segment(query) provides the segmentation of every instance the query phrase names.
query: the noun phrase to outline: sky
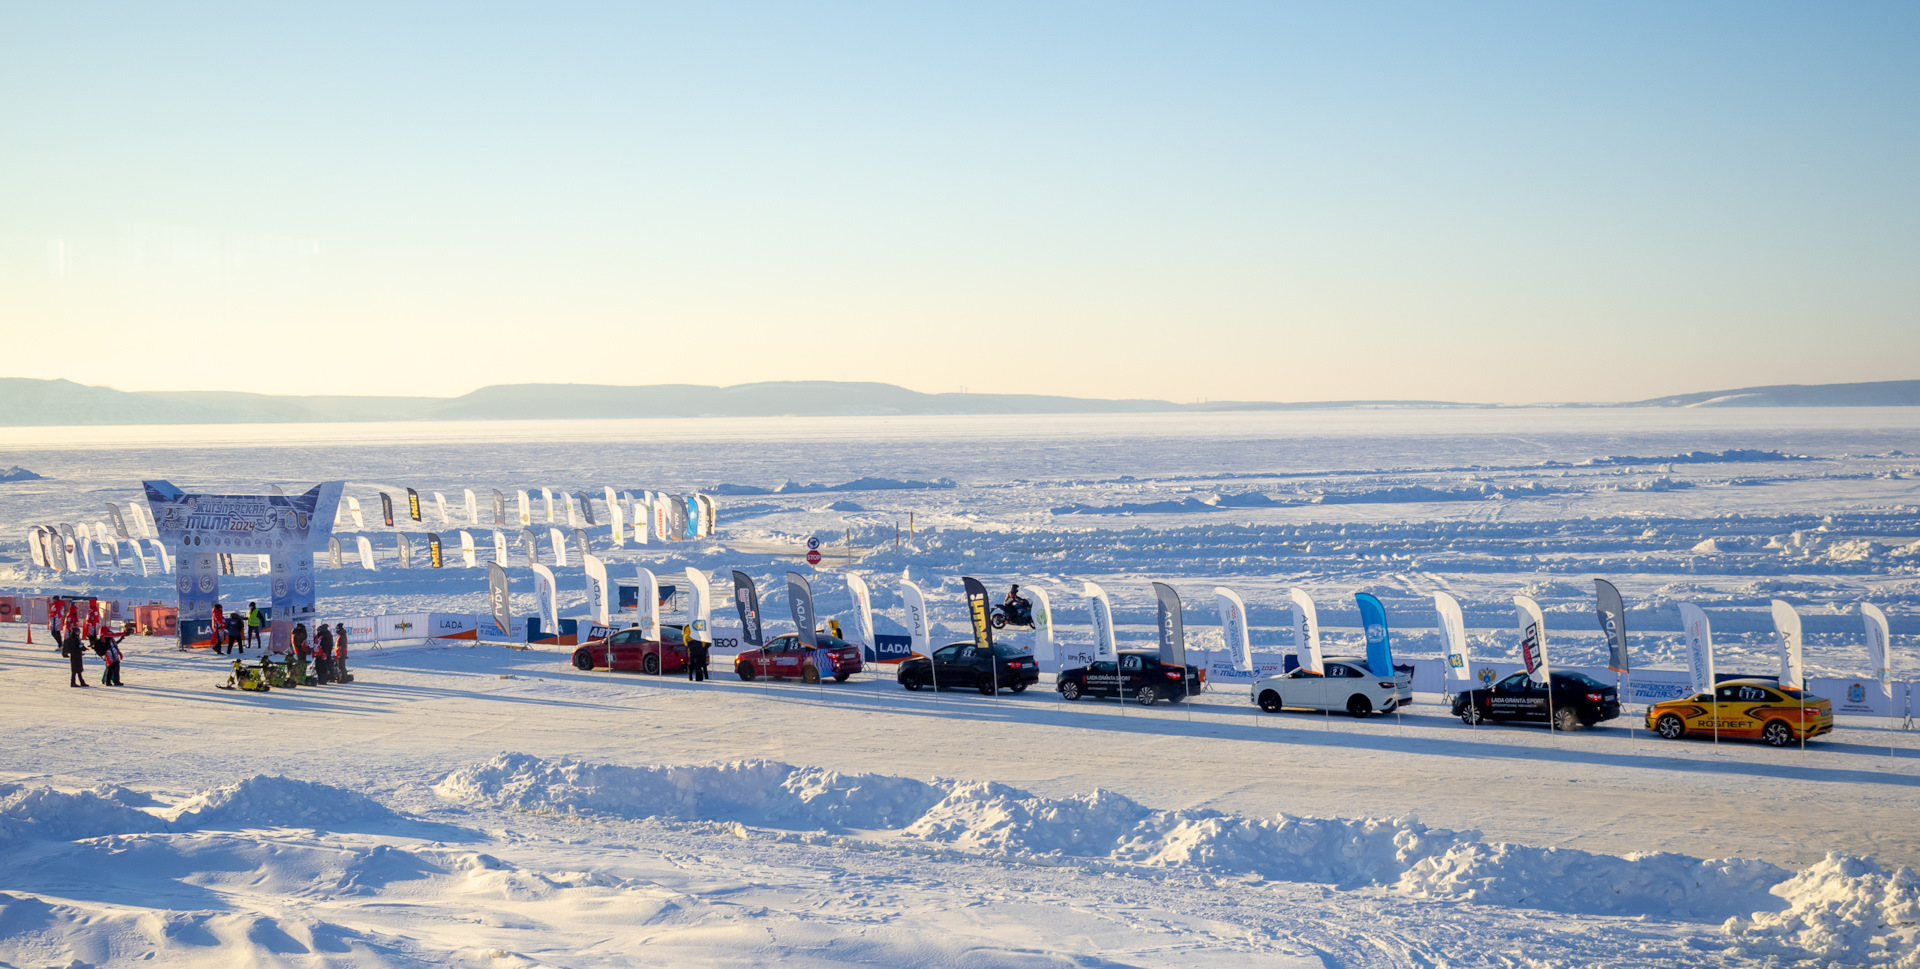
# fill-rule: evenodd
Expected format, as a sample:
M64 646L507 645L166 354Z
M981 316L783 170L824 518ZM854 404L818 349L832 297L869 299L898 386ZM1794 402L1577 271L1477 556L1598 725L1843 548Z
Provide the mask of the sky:
M1624 400L1750 385L1920 378L1920 5L1908 3L1264 3L138 4L0 4L0 376L57 377L124 389L452 395L498 383L721 384L794 379L879 380L915 389L1201 400L1440 399L1499 402Z

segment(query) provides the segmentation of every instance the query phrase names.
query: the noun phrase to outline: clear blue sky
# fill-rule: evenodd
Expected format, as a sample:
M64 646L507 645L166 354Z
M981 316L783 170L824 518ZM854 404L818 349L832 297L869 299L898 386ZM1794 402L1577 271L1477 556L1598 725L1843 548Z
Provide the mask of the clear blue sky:
M500 382L718 383L807 378L878 379L920 389L1225 399L1434 398L1499 401L1627 399L1748 384L1920 378L1920 5L1910 3L1116 4L906 5L18 4L0 5L0 375L58 377L135 389L452 393Z

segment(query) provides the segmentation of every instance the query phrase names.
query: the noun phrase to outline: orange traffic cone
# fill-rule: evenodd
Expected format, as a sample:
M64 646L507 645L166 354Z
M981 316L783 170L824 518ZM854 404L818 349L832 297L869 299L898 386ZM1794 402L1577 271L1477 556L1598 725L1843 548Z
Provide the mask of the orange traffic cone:
M29 646L33 644L32 629L30 621L27 625L27 638L26 642Z

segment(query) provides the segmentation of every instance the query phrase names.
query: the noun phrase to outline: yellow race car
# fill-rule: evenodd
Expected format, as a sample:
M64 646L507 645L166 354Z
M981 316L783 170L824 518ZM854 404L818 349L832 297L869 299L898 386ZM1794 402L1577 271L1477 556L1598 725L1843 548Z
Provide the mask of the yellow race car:
M1830 701L1796 689L1783 688L1773 679L1751 678L1718 682L1714 694L1701 693L1689 698L1665 701L1651 705L1645 714L1648 729L1669 740L1687 737L1706 739L1716 736L1729 739L1759 739L1776 748L1831 732L1834 724Z

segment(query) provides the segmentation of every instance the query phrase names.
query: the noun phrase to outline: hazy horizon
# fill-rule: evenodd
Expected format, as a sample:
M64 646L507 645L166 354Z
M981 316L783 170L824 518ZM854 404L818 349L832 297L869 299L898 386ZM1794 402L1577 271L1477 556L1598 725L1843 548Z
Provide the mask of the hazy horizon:
M729 384L806 379L889 382L915 391L1198 400L1628 401L1721 388L1907 379L1920 350L1920 109L1920 8L1707 4L1575 8L1496 4L1444 7L813 6L481 8L439 4L305 8L12 5L0 10L0 85L9 149L0 154L0 315L10 348L0 373L130 389L446 397L507 383Z

